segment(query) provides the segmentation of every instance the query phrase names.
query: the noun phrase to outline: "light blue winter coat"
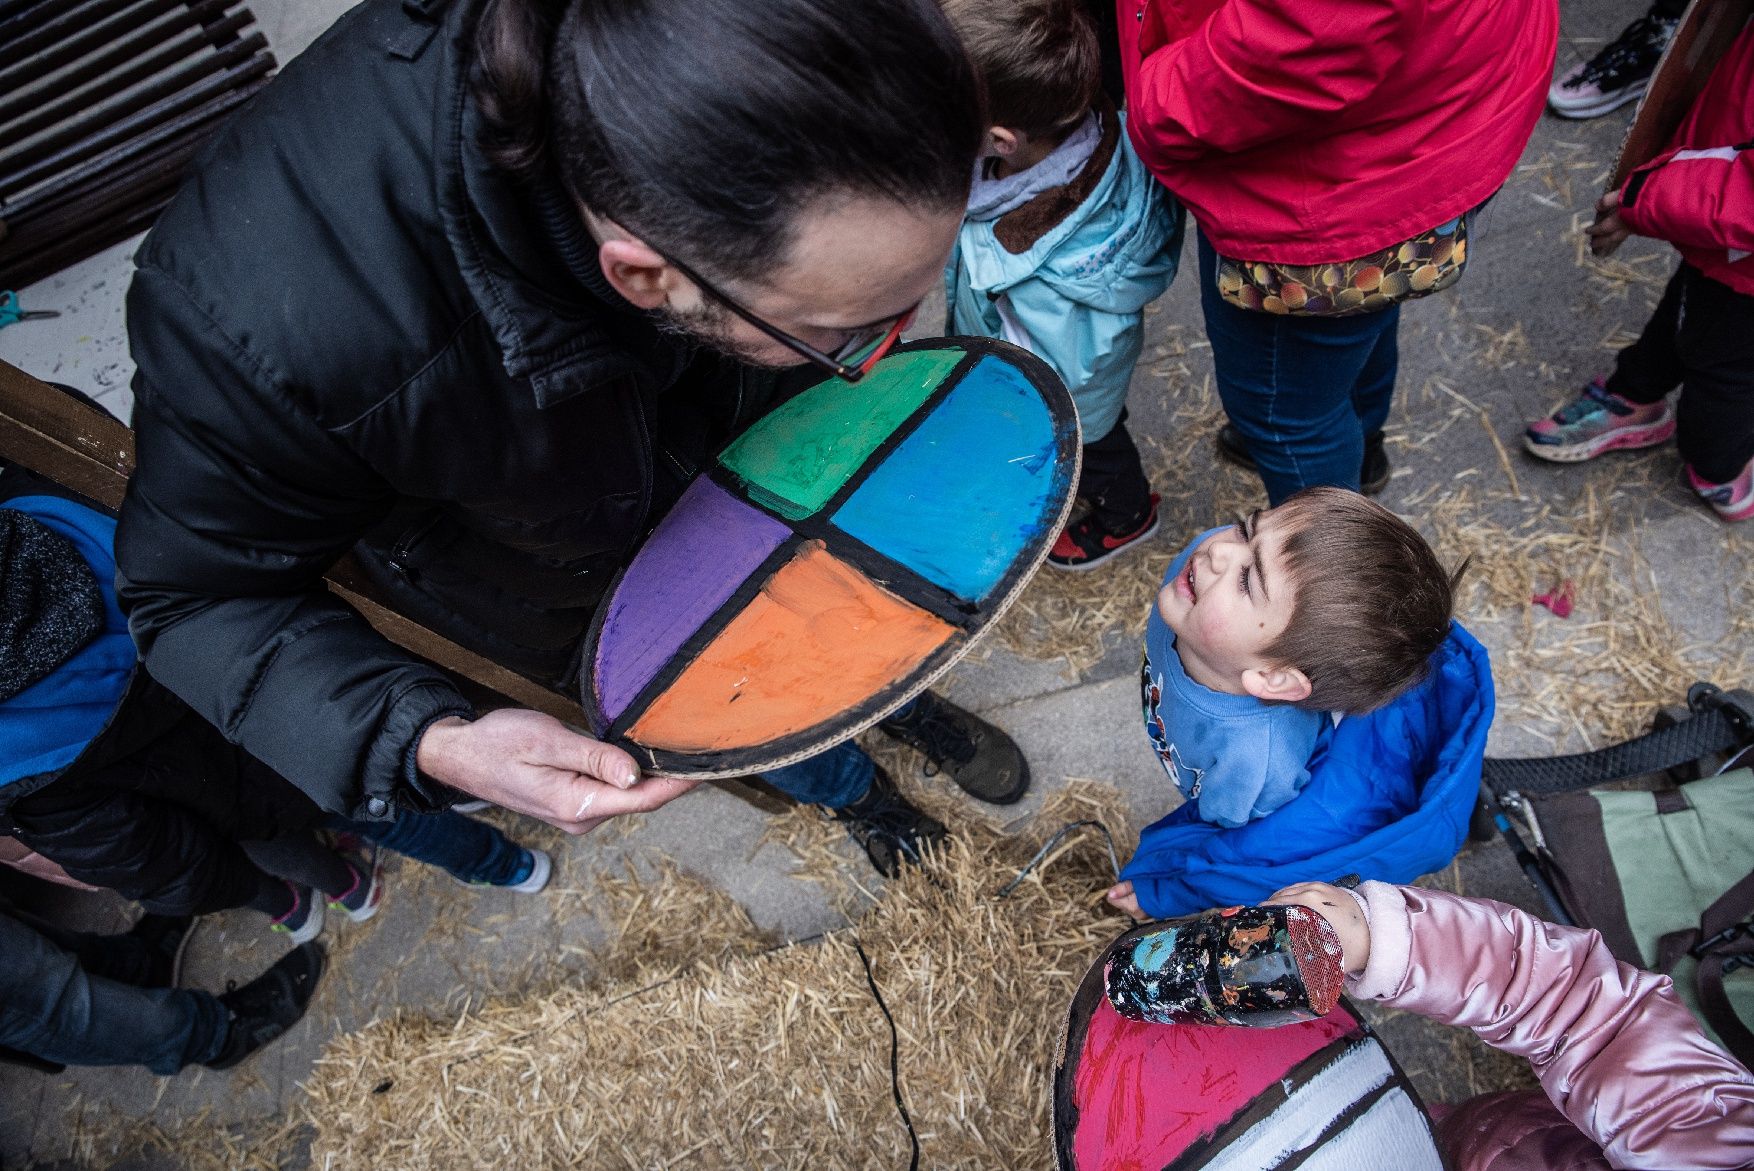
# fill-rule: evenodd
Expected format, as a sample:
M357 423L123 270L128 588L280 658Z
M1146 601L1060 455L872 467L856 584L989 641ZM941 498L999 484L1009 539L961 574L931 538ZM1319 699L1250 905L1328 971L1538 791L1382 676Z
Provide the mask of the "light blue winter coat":
M1024 346L1049 363L1067 384L1077 405L1084 443L1102 439L1118 421L1142 344L1143 307L1162 293L1177 272L1183 228L1182 208L1148 172L1133 151L1117 114L1105 108L1101 141L1085 170L1108 161L1090 194L1030 242L1017 240L1017 224L1053 214L1053 205L1088 178L1082 171L1068 186L1049 190L993 221L965 220L945 273L951 333L1002 338ZM1011 252L1001 240L1002 235L1024 251Z

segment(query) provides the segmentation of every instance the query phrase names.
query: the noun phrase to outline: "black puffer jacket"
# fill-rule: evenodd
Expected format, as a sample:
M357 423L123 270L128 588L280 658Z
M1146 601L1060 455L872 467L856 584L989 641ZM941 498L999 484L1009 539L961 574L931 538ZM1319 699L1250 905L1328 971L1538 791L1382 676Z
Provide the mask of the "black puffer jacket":
M434 799L413 768L413 747L430 721L470 707L439 672L385 641L320 585L321 573L350 546L411 615L532 678L560 681L606 584L705 457L757 411L771 381L681 344L612 292L596 270L594 247L556 185L516 186L476 151L476 112L465 83L478 0L458 0L426 22L396 0L366 0L298 58L217 138L141 249L127 307L136 374L138 461L117 534L121 599L149 670L225 733L335 811L381 817L393 802L421 809Z

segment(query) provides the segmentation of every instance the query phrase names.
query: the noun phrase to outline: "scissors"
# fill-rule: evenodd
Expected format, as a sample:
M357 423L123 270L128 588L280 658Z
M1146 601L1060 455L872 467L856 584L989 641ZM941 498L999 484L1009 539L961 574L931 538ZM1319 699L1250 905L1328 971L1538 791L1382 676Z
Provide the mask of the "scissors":
M60 312L41 310L27 311L23 309L17 294L12 291L0 291L0 328L20 321L60 317Z

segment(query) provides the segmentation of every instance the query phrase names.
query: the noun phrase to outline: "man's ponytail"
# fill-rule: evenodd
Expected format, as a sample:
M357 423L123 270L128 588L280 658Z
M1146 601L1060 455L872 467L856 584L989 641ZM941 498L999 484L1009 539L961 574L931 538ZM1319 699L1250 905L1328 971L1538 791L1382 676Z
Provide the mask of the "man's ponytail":
M548 60L554 33L565 11L567 0L490 0L478 24L473 92L482 118L481 146L491 161L502 170L524 179L538 172L546 162L549 149L549 96L547 90Z

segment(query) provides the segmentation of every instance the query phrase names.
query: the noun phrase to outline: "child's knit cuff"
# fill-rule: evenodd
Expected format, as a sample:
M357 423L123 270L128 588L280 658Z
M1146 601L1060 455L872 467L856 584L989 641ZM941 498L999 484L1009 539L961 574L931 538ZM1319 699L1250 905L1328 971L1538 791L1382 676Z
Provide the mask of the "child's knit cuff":
M1411 944L1411 919L1405 898L1399 886L1371 880L1348 892L1358 903L1368 922L1370 934L1370 954L1363 973L1348 977L1348 990L1354 997L1381 1000L1396 996L1404 987L1410 962Z

